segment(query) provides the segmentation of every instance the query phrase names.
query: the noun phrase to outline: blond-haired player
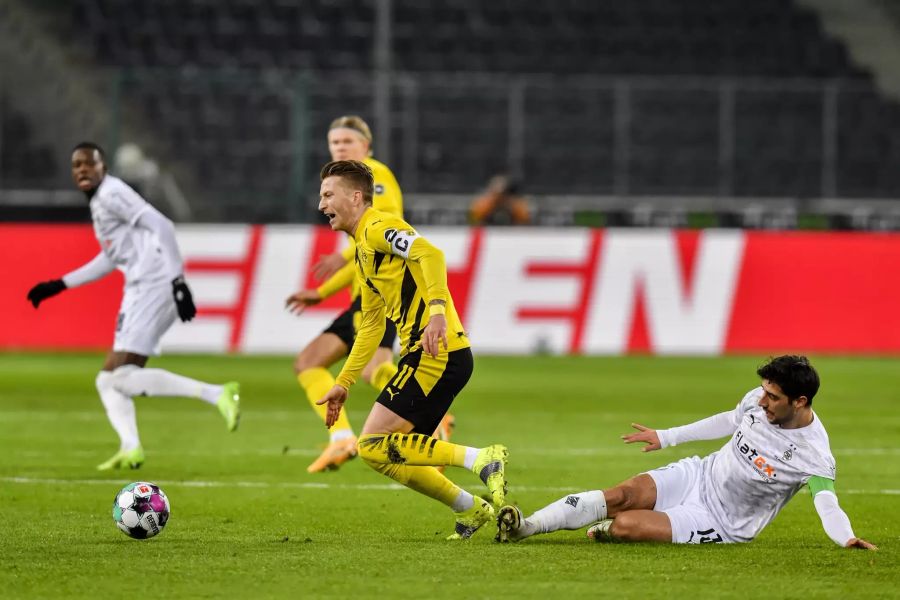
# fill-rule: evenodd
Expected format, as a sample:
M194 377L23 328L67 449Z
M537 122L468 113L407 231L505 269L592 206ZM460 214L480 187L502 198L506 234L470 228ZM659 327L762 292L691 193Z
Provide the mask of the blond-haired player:
M307 307L318 303L345 288L351 287L352 303L323 332L303 348L295 360L294 367L297 380L314 410L325 420L325 408L315 403L334 385L334 379L328 368L349 353L355 338L361 309L360 292L354 276L355 243L351 235L347 247L341 252L323 256L313 267L313 275L321 280L327 278L318 288L302 290L288 297L286 303L298 315ZM372 157L372 133L367 123L357 115L346 115L336 118L330 125L327 137L329 151L333 160L357 160L366 164L374 176L373 205L377 210L403 218L403 198L398 182L389 168ZM308 466L308 472L320 472L339 468L343 463L357 455L357 439L344 409L329 432L329 443L319 457ZM378 390L382 389L398 371L393 362L393 347L397 334L392 322L388 321L382 338L373 356L362 372L362 378ZM449 415L439 425L438 436L448 440L453 426L453 417Z
M369 466L394 480L450 507L455 513L455 530L450 539L466 539L495 515L491 504L454 484L434 467L453 466L472 470L487 485L495 506L503 505L506 491L505 468L508 450L500 444L480 448L461 446L430 436L470 378L473 368L473 358L468 338L457 313L448 288L444 254L399 217L372 208L373 184L371 170L360 161L335 161L325 165L321 173L320 210L326 215L332 228L350 233L356 242L354 262L361 292L362 318L352 350L333 386L318 403L327 406L326 426L338 420L350 388L373 355L385 329L386 317L397 326L401 348L399 370L377 397L359 437L358 452Z

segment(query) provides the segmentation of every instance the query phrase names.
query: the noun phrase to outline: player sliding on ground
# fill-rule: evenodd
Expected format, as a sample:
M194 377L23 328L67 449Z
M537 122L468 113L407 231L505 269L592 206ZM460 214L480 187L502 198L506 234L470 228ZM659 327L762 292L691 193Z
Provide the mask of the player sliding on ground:
M408 487L448 505L455 513L455 532L447 539L466 539L495 516L493 506L455 485L434 467L453 466L471 469L487 486L496 507L503 505L506 491L505 470L507 449L499 444L482 448L467 447L430 437L469 378L474 365L470 345L447 287L444 254L398 217L372 209L373 175L363 162L344 160L330 162L322 168L319 209L328 219L332 229L348 232L355 239L356 276L360 284L362 317L352 349L335 385L318 402L328 406L326 425L330 427L338 418L350 388L371 358L383 336L386 316L395 323L402 344L398 371L379 394L358 439L358 455L374 469Z
M72 174L75 184L88 198L95 233L101 249L94 259L59 279L38 283L28 293L27 298L37 309L41 302L67 289L83 285L101 278L118 268L125 275L125 287L117 322L113 347L96 379L96 386L110 422L120 438L120 449L113 457L98 466L99 470L140 467L146 458L139 437L133 396L180 396L197 398L217 407L231 432L237 428L239 419L239 385L235 382L216 385L195 380L160 369L143 369L150 355L159 355L159 340L177 318L189 322L197 312L183 274L183 266L172 222L153 207L123 181L107 173L104 153L98 145L87 141L75 146L72 156Z
M729 441L718 451L703 458L689 457L637 476L614 487L566 496L525 518L517 507L505 506L498 512L498 541L518 541L534 535L563 529L574 530L593 524L586 535L597 542L628 542L651 541L678 543L750 542L763 530L803 485L808 485L825 532L837 544L846 547L876 550L875 545L856 537L834 491L835 465L825 428L810 406L819 386L819 376L804 356L779 356L757 369L762 385L748 392L733 411L724 412L688 425L657 431L635 424L639 432L623 436L625 443L645 442L644 452L698 440L711 440L730 435Z

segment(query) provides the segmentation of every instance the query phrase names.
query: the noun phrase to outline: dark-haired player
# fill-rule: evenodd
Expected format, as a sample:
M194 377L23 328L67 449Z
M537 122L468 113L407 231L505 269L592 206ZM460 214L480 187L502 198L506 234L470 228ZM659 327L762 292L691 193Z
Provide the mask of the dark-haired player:
M100 252L91 261L58 279L37 283L26 296L36 309L45 300L67 289L87 284L119 269L125 275L125 287L117 320L113 347L96 379L96 386L110 422L120 439L120 451L96 468L103 470L139 467L146 459L139 437L133 396L177 396L198 398L218 408L231 432L237 428L239 419L239 385L235 382L218 385L198 381L160 369L144 369L148 357L159 354L159 341L177 318L189 322L197 312L183 274L183 265L172 222L147 202L127 184L107 172L104 151L96 144L84 141L73 149L71 160L72 177L76 185L88 198L95 234L100 245Z
M505 506L498 513L498 541L517 541L534 535L563 529L574 530L590 525L587 536L596 541L695 543L749 542L757 536L804 485L808 486L825 531L836 544L850 548L877 549L874 545L855 536L847 516L839 506L834 485L836 469L825 428L810 406L819 387L819 377L805 356L786 355L774 358L756 370L762 384L746 394L736 408L688 425L657 431L634 423L638 433L622 436L626 443L645 442L644 452L687 442L731 437L721 449L703 458L692 456L637 476L611 488L568 495L525 518L517 507Z

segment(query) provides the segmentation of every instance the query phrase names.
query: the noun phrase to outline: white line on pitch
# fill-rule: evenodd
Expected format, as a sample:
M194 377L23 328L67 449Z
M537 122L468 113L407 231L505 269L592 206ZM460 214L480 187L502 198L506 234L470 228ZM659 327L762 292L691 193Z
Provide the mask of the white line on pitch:
M301 489L324 490L340 489L384 491L392 491L406 489L398 484L351 484L308 482L286 482L222 481L183 481L159 480L153 482L163 486L178 486L204 488L231 487L270 489ZM16 477L0 477L0 481L10 483L44 485L118 485L123 481L111 479L73 479ZM565 492L582 491L581 488L554 486L513 486L516 492ZM900 495L900 489L882 489L878 490L844 489L839 494L864 495Z
M163 456L219 457L224 455L231 456L318 456L323 448L303 447L296 447L286 444L282 447L260 448L240 448L200 450L152 450L152 456ZM622 446L610 447L576 448L513 448L515 456L529 456L538 455L545 456L580 457L640 456L639 446ZM836 456L900 456L900 448L849 448L832 450ZM58 452L24 449L17 452L20 458L35 458L58 457ZM77 458L98 458L97 451L88 450L71 450L66 455ZM680 456L688 456L694 454L687 449L679 447L671 456L673 460Z

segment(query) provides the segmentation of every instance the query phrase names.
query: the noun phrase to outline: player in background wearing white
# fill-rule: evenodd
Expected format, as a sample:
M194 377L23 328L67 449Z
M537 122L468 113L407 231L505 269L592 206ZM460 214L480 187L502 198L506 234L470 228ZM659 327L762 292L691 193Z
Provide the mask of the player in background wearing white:
M702 458L694 456L639 475L612 488L568 495L525 518L517 507L504 506L498 514L498 541L516 541L538 534L561 530L575 530L596 523L588 529L588 537L598 542L627 541L652 541L676 543L748 542L755 538L804 485L808 485L825 532L836 543L844 547L877 550L874 545L855 536L848 517L839 506L834 487L836 469L825 427L810 406L819 386L819 376L806 357L787 355L771 359L756 371L763 384L747 393L736 408L684 426L657 431L634 423L638 433L622 436L625 443L646 442L645 452L692 441L732 437L720 450Z
M104 152L96 143L82 142L72 150L72 174L75 184L88 198L95 234L102 249L93 260L58 279L38 283L28 293L27 298L37 309L41 302L67 289L83 285L101 278L118 268L125 275L125 287L117 322L113 348L96 378L96 386L110 422L120 439L120 449L113 457L98 466L99 470L140 467L146 458L139 437L133 396L172 396L193 397L218 407L230 432L237 428L240 416L239 385L235 382L218 385L198 381L160 369L143 369L150 355L158 355L160 338L178 318L188 322L197 314L191 294L183 276L183 265L172 222L152 206L120 179L108 174Z

